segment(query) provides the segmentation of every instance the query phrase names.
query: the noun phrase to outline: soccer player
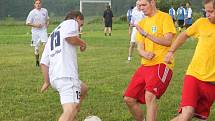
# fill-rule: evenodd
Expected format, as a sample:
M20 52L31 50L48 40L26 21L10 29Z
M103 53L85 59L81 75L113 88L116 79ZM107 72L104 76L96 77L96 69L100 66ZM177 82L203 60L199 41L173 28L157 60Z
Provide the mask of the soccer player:
M185 10L183 6L183 4L181 4L179 8L177 10L177 16L178 28L180 32L183 27L184 25L185 14Z
M113 13L110 7L110 5L108 5L107 4L106 9L103 14L103 20L105 25L104 32L104 33L106 37L108 33L109 36L111 36L112 28L112 23Z
M132 13L132 15L131 19L130 24L132 27L132 29L133 27L131 36L130 45L128 51L128 61L131 61L133 49L134 49L136 42L136 36L137 30L135 26L134 25L141 21L145 16L143 12L141 11L139 3L139 1L140 0L136 1L136 5L133 10Z
M63 108L63 112L58 121L73 121L76 115L79 110L80 104L87 92L87 87L84 83L79 80L78 74L77 55L76 51L76 47L79 46L81 51L85 51L86 47L86 43L79 38L79 29L83 24L84 20L84 16L78 11L70 11L65 18L65 20L57 27L54 30L51 34L45 47L42 55L41 62L41 69L43 73L44 77L44 83L41 89L42 92L46 90L49 87L50 83L52 87L57 90L60 96L60 101Z
M200 18L191 26L184 32L178 35L177 39L175 40L165 58L166 63L171 63L170 61L173 55L177 48L179 48L182 44L186 42L187 38L192 37L190 36L198 37L198 42L191 62L187 70L186 74L184 78L184 82L182 92L181 102L178 110L180 114L171 121L191 121L192 117L196 117L203 121L207 121L210 111L212 105L215 100L215 65L214 67L215 61L215 30L215 0L204 0L204 4L206 12L207 18Z
M176 33L176 29L174 25L173 21L170 15L161 11L156 8L156 0L140 0L140 8L144 13L146 17L141 21L139 23L136 27L139 32L137 34L137 43L139 55L141 56L141 66L137 69L130 82L124 94L124 100L127 105L129 110L134 117L136 121L145 121L144 117L143 112L141 108L141 104L146 104L146 121L155 121L157 113L158 107L156 102L160 98L167 88L172 76L172 72L173 64L166 64L163 58L168 52L170 46ZM173 63L173 59L171 62Z
M187 28L192 25L192 14L191 3L189 2L186 3L185 17L184 24L185 22L185 27Z
M130 23L132 15L132 12L134 7L132 6L128 9L127 14L127 20L129 28L128 29L129 33L129 37L131 35L131 31L133 30L131 30L132 28L132 27Z
M175 21L175 10L172 4L171 7L169 10L169 14L172 18L174 23Z
M39 66L39 52L40 42L42 42L44 46L47 41L48 37L47 33L47 29L49 22L48 12L45 8L41 8L42 5L41 0L35 0L34 5L34 9L30 11L29 15L28 16L26 21L26 25L30 26L33 28L31 29L32 35L32 47L33 45L35 52L34 50L36 62L36 66Z

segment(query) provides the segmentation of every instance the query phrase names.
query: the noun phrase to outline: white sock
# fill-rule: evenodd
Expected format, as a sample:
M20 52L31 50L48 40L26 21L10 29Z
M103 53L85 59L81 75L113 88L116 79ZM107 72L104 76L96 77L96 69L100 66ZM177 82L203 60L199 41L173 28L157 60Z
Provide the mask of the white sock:
M128 60L129 61L131 61L131 57L129 55Z

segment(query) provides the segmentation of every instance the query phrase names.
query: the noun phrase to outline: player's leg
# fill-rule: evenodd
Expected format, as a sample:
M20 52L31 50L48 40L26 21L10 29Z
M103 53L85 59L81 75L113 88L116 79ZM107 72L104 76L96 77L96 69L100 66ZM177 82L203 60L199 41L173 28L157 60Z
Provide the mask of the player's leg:
M79 80L77 80L70 78L63 78L55 80L54 80L50 82L52 87L55 89L59 92L61 104L63 108L63 112L60 117L59 120L60 121L74 121L76 115L78 111L78 106L80 102L80 96L81 84Z
M111 26L110 28L109 26L108 29L109 36L111 36L112 30Z
M38 45L36 46L35 47L34 53L35 55L36 66L39 66L39 46Z
M172 77L172 70L167 67L166 65L161 63L153 66L146 67L146 72L145 72L147 76L146 79L146 84L145 101L146 101L147 121L156 121L157 113L158 108L157 103L156 101L163 95L167 88Z
M131 61L132 56L132 52L133 52L135 46L135 42L130 42L128 56L128 61Z
M78 103L66 103L68 104L64 104L62 105L63 109L63 112L60 117L58 121L74 121L76 115L78 111L77 109Z
M80 110L80 108L81 104L86 96L88 91L88 88L86 84L82 82L81 85L81 89L80 98L80 102L77 108L78 110L79 112Z
M124 97L124 101L126 104L130 112L134 117L136 121L143 121L144 119L143 111L142 111L140 103L139 102L138 103L136 99L129 97Z
M38 33L32 33L32 45L34 48L34 52L35 58L36 66L39 66L39 50L40 42L39 38L40 40Z
M107 32L108 28L106 27L105 26L104 31L105 36L107 36Z
M146 105L147 113L146 117L147 121L156 121L158 107L156 103L156 99L157 100L155 95L152 93L148 91L146 91L145 97Z
M128 52L129 50L128 55L128 61L131 61L132 55L133 49L134 51L135 44L136 40L135 42L136 38L135 40L137 30L135 29L137 28L133 28L131 36L131 39L129 48Z
M143 121L144 119L144 117L143 112L141 108L140 103L145 103L145 90L144 73L144 67L142 66L138 68L131 80L131 81L128 86L124 94L124 101L126 104L129 110L134 117L136 121Z

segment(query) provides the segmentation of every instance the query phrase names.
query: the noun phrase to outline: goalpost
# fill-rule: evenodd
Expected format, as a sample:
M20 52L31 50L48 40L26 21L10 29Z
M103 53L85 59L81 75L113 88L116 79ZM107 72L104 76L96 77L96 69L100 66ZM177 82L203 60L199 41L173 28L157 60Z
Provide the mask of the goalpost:
M105 3L110 5L111 7L111 0L80 0L80 11L83 12L83 3Z

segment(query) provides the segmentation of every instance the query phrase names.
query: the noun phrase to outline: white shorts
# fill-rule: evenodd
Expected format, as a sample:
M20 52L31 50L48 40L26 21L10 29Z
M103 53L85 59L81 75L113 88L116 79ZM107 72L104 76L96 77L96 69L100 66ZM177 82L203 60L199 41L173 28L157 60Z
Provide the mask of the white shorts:
M135 43L136 41L136 35L137 31L136 27L133 27L131 36L131 40L130 43Z
M47 31L43 30L45 31L41 31L32 33L32 44L31 45L38 48L39 47L41 42L44 43L46 43L48 39L48 36Z
M80 96L81 86L81 82L80 80L76 80L71 78L59 78L61 79L57 79L50 82L52 87L57 90L60 96L60 101L62 105L68 103L79 103L80 101Z

